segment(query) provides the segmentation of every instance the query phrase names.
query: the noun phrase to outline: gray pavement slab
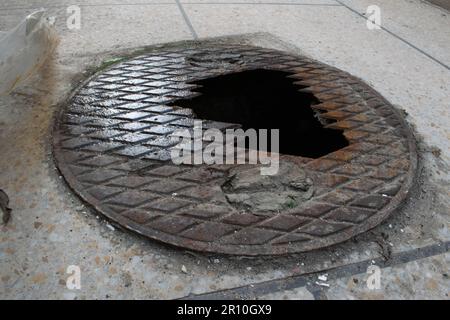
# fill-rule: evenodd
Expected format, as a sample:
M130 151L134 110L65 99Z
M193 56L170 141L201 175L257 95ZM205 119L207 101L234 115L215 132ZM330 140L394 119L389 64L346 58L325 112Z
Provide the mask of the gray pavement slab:
M450 73L448 69L450 34L440 32L448 28L449 18L441 9L415 1L392 3L379 1L385 16L386 30L367 30L365 18L346 8L364 12L367 1L331 1L286 1L264 4L208 1L146 1L146 5L132 4L112 5L113 1L86 0L82 2L82 29L69 31L65 25L66 10L64 6L50 9L58 18L57 26L61 39L57 54L39 74L9 96L0 98L0 143L3 155L0 159L0 187L9 195L13 218L7 226L0 226L0 298L101 299L116 298L168 299L207 293L273 281L286 282L288 277L313 273L322 274L331 269L374 259L392 260L397 254L408 253L409 262L382 269L384 281L382 294L375 294L364 287L349 286L352 275L328 281L330 287L324 295L314 287L299 285L286 291L280 285L259 293L258 297L279 298L406 298L435 297L445 299L449 279L443 276L448 268L448 255L439 250L417 262L416 248L432 248L449 240L450 203L449 182L450 143L448 98L450 94ZM136 48L168 42L226 36L214 41L230 43L245 43L305 54L358 76L375 88L391 102L408 112L407 120L414 126L420 145L422 173L420 182L403 208L380 226L354 240L324 250L276 259L253 259L203 255L182 251L146 240L113 227L75 197L57 172L51 154L50 139L54 116L62 102L85 76L84 70L100 67L103 61L132 52ZM35 7L48 5L49 1L7 1L0 3L0 31L8 30ZM82 272L82 290L69 290L66 286L68 265L79 265Z

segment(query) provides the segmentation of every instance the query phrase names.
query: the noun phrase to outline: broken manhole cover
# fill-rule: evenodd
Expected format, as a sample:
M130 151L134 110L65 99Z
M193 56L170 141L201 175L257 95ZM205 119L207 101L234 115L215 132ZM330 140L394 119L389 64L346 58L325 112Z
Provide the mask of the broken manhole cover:
M94 76L78 90L60 116L54 136L55 154L58 166L66 180L76 193L100 212L117 223L146 237L181 247L208 252L249 255L281 254L316 249L346 240L377 225L398 207L406 197L414 179L416 167L415 145L410 130L396 110L383 98L362 82L346 73L308 58L257 47L197 45L191 48L159 49L116 65ZM280 163L277 175L260 175L260 165L174 164L169 154L174 144L170 134L179 129L193 130L194 119L203 119L203 130L214 128L224 131L235 128L280 129Z

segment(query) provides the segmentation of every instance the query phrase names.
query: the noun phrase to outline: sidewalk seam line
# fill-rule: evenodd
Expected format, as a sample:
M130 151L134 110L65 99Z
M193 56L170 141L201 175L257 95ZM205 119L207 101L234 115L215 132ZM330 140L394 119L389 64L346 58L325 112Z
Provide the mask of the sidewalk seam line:
M188 27L195 41L196 40L198 39L198 36L194 28L193 27L191 22L187 14L184 9L183 5L181 4L180 0L175 0L176 3L182 15L184 20Z
M386 28L380 25L379 26L381 29L402 42L419 52L448 70L450 70L450 67L436 58L431 55L418 47L407 40L403 38ZM363 15L356 10L340 1L341 0L333 0L362 18L366 20L368 20L368 18Z
M199 294L194 294L179 298L179 300L227 299L233 299L237 295L256 297L266 294L273 293L305 287L316 278L317 274L329 273L328 280L333 280L365 273L369 265L376 265L383 268L391 267L428 258L449 252L450 246L450 241L446 241L394 254L391 259L386 261L382 258L369 259L362 261L340 266L333 268L297 275L250 284L239 287L232 288Z

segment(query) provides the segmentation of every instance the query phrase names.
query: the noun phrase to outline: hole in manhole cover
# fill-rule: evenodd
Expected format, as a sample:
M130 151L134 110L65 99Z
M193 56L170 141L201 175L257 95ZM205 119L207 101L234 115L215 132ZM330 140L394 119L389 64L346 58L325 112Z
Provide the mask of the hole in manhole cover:
M312 158L317 158L347 146L348 142L343 135L341 130L324 128L324 124L329 124L336 121L332 119L322 119L318 117L320 111L310 107L321 102L304 86L294 84L294 79L288 77L289 73L273 70L258 69L223 75L193 82L199 95L190 99L177 100L173 105L193 109L196 118L217 121L239 124L243 130L252 129L280 129L279 153Z
M74 192L104 215L128 229L150 238L180 247L201 251L248 255L271 255L305 251L324 247L346 240L379 224L404 201L415 179L417 157L412 133L402 118L390 104L364 83L346 73L311 59L274 50L248 46L196 45L192 47L160 48L116 65L94 76L78 89L61 113L54 133L54 153L59 169ZM194 130L195 118L206 119L205 128L217 128L222 131L239 125L245 128L281 129L281 155L278 174L271 176L257 175L258 165L227 165L219 164L177 165L171 160L172 133L180 129Z

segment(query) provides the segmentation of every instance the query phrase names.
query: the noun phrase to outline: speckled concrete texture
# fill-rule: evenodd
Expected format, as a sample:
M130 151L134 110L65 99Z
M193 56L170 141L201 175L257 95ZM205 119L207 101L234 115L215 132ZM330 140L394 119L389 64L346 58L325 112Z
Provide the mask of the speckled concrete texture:
M360 274L352 277L329 281L330 289L325 291L325 296L329 299L420 299L430 300L441 299L449 299L450 292L448 274L448 266L450 262L450 256L448 253L442 255L412 262L400 266L390 267L382 270L380 276L380 288L367 289L368 274Z
M231 4L203 1L144 1L139 5L134 1L120 2L96 0L49 2L44 0L22 1L5 0L0 5L0 30L7 30L35 8L51 5L50 12L58 17L57 28L61 38L57 52L42 71L8 96L0 98L0 187L9 195L12 219L6 226L0 226L0 299L170 299L245 286L310 273L317 277L330 269L365 260L378 259L389 261L397 254L410 251L410 262L403 264L399 262L382 270L382 291L375 293L360 285L352 285L355 276L361 284L366 274L363 270L350 277L325 281L330 287L300 285L288 292L277 287L270 292L256 292L256 297L316 299L427 298L448 299L448 255L440 251L417 261L413 249L449 242L450 188L449 169L450 157L449 105L450 87L449 52L450 35L438 31L448 30L450 22L448 12L419 1L379 1L385 30L367 30L365 19L356 12L364 12L367 2L363 0L341 1L284 1L279 3L259 4L254 1L235 1ZM202 255L169 247L138 237L113 226L75 197L55 168L50 142L54 116L70 93L87 75L87 71L100 67L105 60L132 53L136 48L169 42L223 36L215 41L222 43L243 43L305 54L360 77L406 113L406 119L414 128L419 142L421 174L419 183L402 209L377 228L352 240L323 250L273 259ZM81 6L82 22L80 30L68 30L65 23L67 5L77 3ZM68 265L78 265L81 269L81 290L69 290L66 286Z

